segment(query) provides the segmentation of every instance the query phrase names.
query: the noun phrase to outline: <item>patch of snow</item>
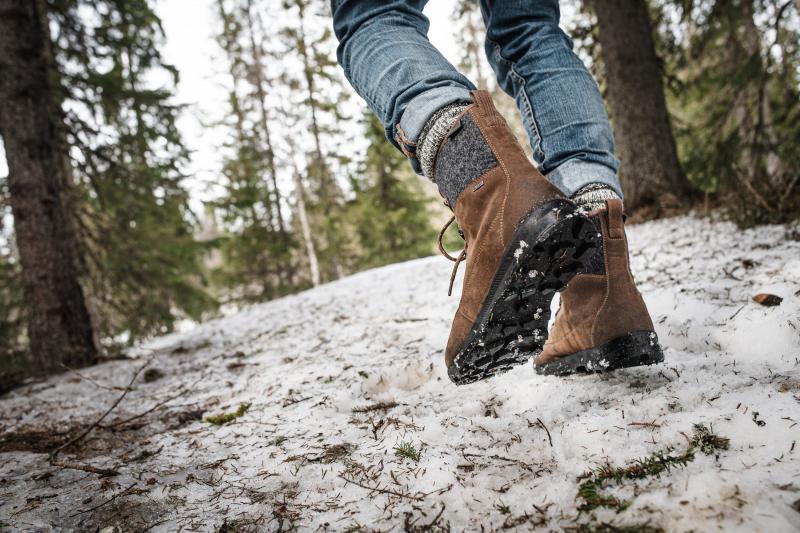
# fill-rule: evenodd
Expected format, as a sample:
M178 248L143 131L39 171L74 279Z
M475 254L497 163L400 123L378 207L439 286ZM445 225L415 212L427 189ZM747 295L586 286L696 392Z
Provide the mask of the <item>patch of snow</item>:
M528 243L524 240L520 240L518 248L514 251L514 256L518 262L520 258L526 247L528 247Z
M445 299L450 264L433 257L368 271L313 290L252 307L183 332L157 338L132 350L133 360L118 360L19 388L0 400L0 522L5 528L97 530L116 525L124 529L217 531L224 523L266 532L289 529L339 531L358 526L385 531L433 523L457 531L497 530L518 522L520 529L560 530L594 519L624 525L645 523L669 531L798 531L800 514L792 505L800 495L800 246L781 225L740 231L732 225L690 216L629 227L632 269L652 315L667 358L664 364L603 374L564 378L537 376L528 364L488 381L457 388L448 382L442 354L458 298ZM632 501L625 511L602 510L577 515L578 475L609 462L619 466L669 448L686 449L686 437L699 422L730 439L730 449L708 456L699 453L687 466L608 490ZM110 406L145 359L165 375L147 383L142 377L104 424L61 458L120 471L115 478L51 467L44 452L95 420ZM228 425L212 426L201 417L235 411L244 402L251 407ZM780 306L763 308L750 298L761 291L784 297ZM419 454L419 462L395 454L400 443L410 443Z

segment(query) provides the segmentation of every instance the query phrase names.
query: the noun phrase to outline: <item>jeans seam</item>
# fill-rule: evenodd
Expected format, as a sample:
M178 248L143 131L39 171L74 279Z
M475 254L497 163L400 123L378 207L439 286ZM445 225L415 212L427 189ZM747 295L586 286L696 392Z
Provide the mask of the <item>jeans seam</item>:
M487 37L487 40L491 43L495 50L495 58L508 65L511 76L519 85L525 109L524 112L528 117L532 126L536 140L533 150L534 155L539 154L543 162L545 158L545 154L542 148L542 138L540 129L534 115L532 105L528 96L525 90L525 80L515 69L515 63L503 57L501 51L499 43Z

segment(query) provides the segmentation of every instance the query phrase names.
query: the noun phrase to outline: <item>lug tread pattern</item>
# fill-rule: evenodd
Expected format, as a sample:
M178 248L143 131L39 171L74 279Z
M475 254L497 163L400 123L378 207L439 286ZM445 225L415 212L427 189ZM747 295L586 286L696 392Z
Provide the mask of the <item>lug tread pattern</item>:
M555 293L566 288L567 283L577 274L582 272L597 252L596 227L587 217L570 208L560 208L556 216L556 222L538 235L531 235L531 226L523 220L510 242L481 313L463 347L448 370L449 377L458 386L486 379L525 363L533 356L541 352L548 335L547 328L551 313L550 305ZM482 322L479 317L487 316Z

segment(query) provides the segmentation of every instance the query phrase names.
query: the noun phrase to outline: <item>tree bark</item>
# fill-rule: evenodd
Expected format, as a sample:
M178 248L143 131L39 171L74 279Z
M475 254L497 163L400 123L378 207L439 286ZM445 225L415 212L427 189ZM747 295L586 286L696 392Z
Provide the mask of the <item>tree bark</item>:
M9 170L8 185L27 308L28 329L33 370L40 374L95 363L98 354L90 318L79 279L78 240L65 201L71 177L67 173L70 166L62 164L67 158L67 150L62 141L62 123L52 68L52 57L45 2L41 0L0 0L0 134L4 140Z
M592 4L598 19L599 35L608 88L608 98L619 157L621 161L620 178L628 211L650 206L657 210L671 203L690 200L692 189L680 165L666 104L660 67L653 40L651 23L645 0L593 0Z
M309 264L310 275L312 284L315 288L320 285L320 277L319 266L310 225L308 219L305 203L305 192L297 165L293 162L294 169L293 176L298 207L298 215L304 240L306 244Z
M246 16L250 41L256 89L259 107L259 119L262 130L267 167L272 187L272 205L278 225L278 229L285 246L287 243L287 235L284 224L281 206L281 197L277 182L277 168L272 141L267 109L266 80L263 65L263 44L256 42L251 0L248 0L246 7ZM263 26L259 15L259 26L263 34Z

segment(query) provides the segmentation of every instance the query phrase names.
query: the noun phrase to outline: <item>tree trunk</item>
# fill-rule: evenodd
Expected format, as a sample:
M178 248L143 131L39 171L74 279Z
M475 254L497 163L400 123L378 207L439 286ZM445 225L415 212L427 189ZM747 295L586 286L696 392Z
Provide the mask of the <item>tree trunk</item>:
M0 130L5 146L9 170L8 183L27 308L30 349L34 371L40 373L92 364L98 359L90 318L79 281L78 240L65 201L70 180L68 165L62 165L67 150L62 141L60 112L51 70L53 61L50 45L45 1L40 0L0 0Z
M303 64L303 78L305 82L306 102L310 112L310 123L312 136L314 140L314 154L311 162L313 167L317 167L319 172L319 196L324 205L324 215L328 215L339 196L340 191L332 176L322 146L321 139L322 135L319 114L320 105L317 94L318 90L315 79L315 68L312 62L318 55L313 42L310 42L307 36L305 27L306 21L306 5L302 2L295 2L299 10L298 29L298 48Z
M255 27L253 23L252 0L248 0L245 11L252 55L254 80L259 107L259 120L262 131L266 158L266 162L272 188L270 201L284 246L287 244L287 236L283 220L280 191L277 182L277 168L271 138L270 128L267 111L266 79L263 66L263 45L256 42ZM263 33L263 24L258 25ZM259 15L259 23L261 22Z
M298 215L304 240L306 244L312 285L315 287L320 284L320 275L318 261L305 205L305 192L297 165L294 163L293 181L294 180L298 210Z
M666 104L660 67L655 51L651 24L645 0L593 0L592 4L598 18L599 36L608 87L608 100L621 163L620 178L626 201L626 207L630 212L641 207L652 206L658 210L668 204L690 199L692 189L680 165Z

